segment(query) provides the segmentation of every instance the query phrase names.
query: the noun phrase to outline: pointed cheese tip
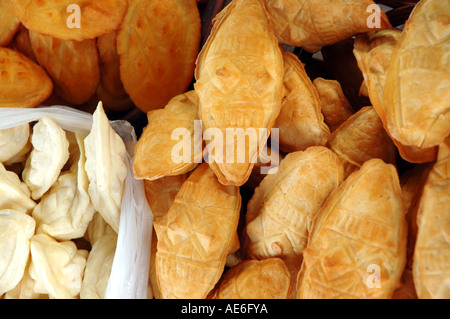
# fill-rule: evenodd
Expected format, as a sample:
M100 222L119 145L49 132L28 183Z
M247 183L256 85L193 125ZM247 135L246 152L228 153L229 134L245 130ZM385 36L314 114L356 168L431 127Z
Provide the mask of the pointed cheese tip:
M252 170L254 163L213 163L212 168L218 179L221 184L228 186L242 186L248 179Z
M103 105L102 101L99 101L98 106L97 104L97 109L99 109L103 110Z
M100 100L93 114L93 121L92 128L103 130L109 130L111 128L109 119L107 115L103 106L103 104Z
M102 101L99 101L99 102L93 114L94 118L95 118L97 114L101 115L102 116L104 115L106 118L106 113L105 113Z

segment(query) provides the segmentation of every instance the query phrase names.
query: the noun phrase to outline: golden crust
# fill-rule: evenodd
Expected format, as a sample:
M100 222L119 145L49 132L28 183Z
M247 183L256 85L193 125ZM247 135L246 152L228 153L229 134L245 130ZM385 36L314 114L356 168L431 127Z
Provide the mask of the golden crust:
M159 286L163 298L178 298L182 299L191 298L205 298L217 283L223 272L228 252L237 229L240 214L241 200L238 187L221 185L207 163L202 163L189 177L183 184L176 196L167 214L167 228L157 234L158 240L156 256L156 269Z
M405 269L402 276L401 285L394 293L392 297L394 299L417 299L413 278L413 256L417 234L417 214L419 202L421 197L424 185L427 179L428 174L432 167L432 164L424 164L420 165L417 165L405 172L400 179L404 204L405 205L406 217L408 227L407 242L407 259Z
M13 107L30 108L38 105L49 97L53 90L53 83L43 68L27 58L25 55L7 48L0 47L0 107Z
M80 27L71 27L69 22L73 22L71 14L77 13L69 6L75 3L71 0L7 0L3 2L9 2L9 6L12 11L27 28L36 32L41 33L64 40L75 40L79 41L87 39L93 39L103 34L116 30L122 21L128 6L128 0L99 0L95 1L85 0L79 0L75 2L80 8Z
M390 298L398 284L406 262L406 235L407 229L399 180L395 167L378 159L371 159L344 181L329 197L314 219L307 246L303 252L304 259L297 284L299 298ZM370 287L378 283L370 276L379 267L379 287Z
M20 22L17 18L11 11L8 6L8 2L4 0L0 1L0 46L5 47L9 45L20 26Z
M32 49L29 34L29 30L27 29L22 25L20 25L20 26L14 37L14 38L10 45L11 49L12 49L21 53L28 57L28 58L34 62L37 62Z
M450 133L450 115L448 104L450 97L450 56L448 52L448 46L450 42L450 30L449 19L450 5L449 1L433 0L423 0L416 5L407 22L393 53L387 72L383 95L386 114L386 121L385 125L392 136L402 144L414 146L420 148L430 148L440 144Z
M167 227L167 213L171 206L179 190L188 177L186 173L181 175L163 177L154 181L144 180L144 187L147 201L152 211L154 227Z
M56 94L68 102L77 105L87 102L95 93L100 80L100 71L97 48L95 39L79 41L62 40L42 34L37 33L30 30L29 35L32 48L37 61L46 69L53 81L55 87L54 90Z
M324 117L324 120L332 133L353 114L352 106L349 103L343 92L341 85L337 80L331 80L318 77L313 80L313 83L318 93L321 106L321 111Z
M226 153L223 149L215 150L221 152L224 160L211 160L210 165L218 177L221 183L240 186L247 181L254 165L258 153L265 144L276 119L280 111L283 94L283 58L276 39L272 33L264 7L260 0L234 0L217 15L211 33L197 59L197 66L195 75L197 80L194 87L199 97L199 114L205 130L212 128L218 129L225 137L227 128L239 128L245 132L236 132L238 143L234 143L234 154L244 153L245 158L241 163L233 159L232 163L225 161ZM243 136L248 129L257 129L256 138L251 143ZM239 148L239 141L245 142L245 149ZM267 132L260 133L260 129L267 129Z
M354 48L353 52L358 64L364 78L364 83L367 87L370 99L373 105L380 117L385 117L385 111L383 105L383 90L385 83L387 69L394 49L401 35L402 31L396 28L380 30L359 34L355 37Z
M248 204L246 219L247 224L246 231L250 239L248 249L250 258L259 259L273 257L293 257L300 255L307 242L308 232L315 214L325 201L328 196L343 180L343 166L337 155L327 148L320 146L313 146L304 151L289 153L281 162L277 172L266 176L258 187Z
M361 96L369 97L368 87L367 86L364 80L362 81L364 82L362 82L360 87L359 94Z
M337 130L332 133L328 142L328 146L340 157L344 164L345 174L346 178L349 174L358 169L363 163L372 158L379 158L389 163L395 164L396 158L396 150L394 145L384 129L381 120L373 107L369 106L362 108L346 120Z
M439 299L450 299L450 277L449 273L450 261L450 245L448 240L450 231L450 138L447 138L444 143L440 144L438 154L438 158L429 174L422 193L417 214L417 225L418 229L416 243L414 251L413 270L414 282L418 297L424 299L436 298Z
M424 186L427 180L428 175L433 166L433 163L418 165L407 171L402 175L400 181L401 181L402 193L405 207L407 223L408 223L408 234L407 267L412 268L412 261L414 248L417 235L417 216L418 208L423 191Z
M284 62L284 85L286 92L286 96L283 100L280 112L275 122L274 127L279 128L279 137L280 149L285 152L302 151L311 146L325 145L328 139L330 132L329 128L324 122L324 117L321 111L321 102L317 91L306 72L302 63L297 56L290 52L282 50Z
M214 293L213 299L285 299L289 296L290 286L290 274L284 262L279 258L269 258L261 261L255 260L246 260L241 262L226 272L220 285Z
M186 173L194 169L201 162L202 156L201 148L198 152L195 146L197 143L201 146L201 142L195 141L194 130L194 121L198 120L197 107L197 97L194 90L184 93L171 99L164 109L155 110L148 113L148 124L145 128L135 147L135 157L133 165L134 176L139 179L143 179L154 180L166 176L178 175ZM173 153L177 146L184 144L182 158L175 158ZM178 129L182 129L181 136L176 135L172 140L172 135ZM184 140L184 131L189 132L188 139ZM189 149L190 155L185 154ZM181 142L177 139L181 137Z
M161 299L161 292L157 280L155 263L157 247L157 233L155 229L158 229L158 233L161 233L167 226L167 213L175 199L175 197L182 185L189 175L185 174L181 175L164 177L153 181L144 180L144 188L147 201L152 211L153 217L153 228L152 235L149 277L154 298Z
M293 45L301 47L310 52L318 52L323 46L333 44L348 38L357 33L367 32L374 29L368 25L367 21L372 13L368 10L368 6L375 4L372 0L329 0L325 1L305 0L265 0L266 6L274 32L281 44ZM385 13L380 10L380 29L390 28L391 26Z
M116 38L117 32L115 31L101 36L97 38L96 42L99 54L99 58L101 74L101 80L96 92L98 98L102 101L104 106L109 109L115 111L126 111L133 107L133 103L124 89L120 76L120 59L116 47Z
M377 112L386 129L387 118L386 111L387 106L384 106L384 97L383 92L386 79L386 73L394 50L402 33L400 29L394 29L379 30L357 35L355 41L353 51L360 69L364 78L364 83L367 88L369 97L373 106ZM436 160L437 149L435 147L423 149L410 145L405 145L393 138L388 129L387 132L397 147L402 158L410 162L417 163L424 163Z
M156 109L163 108L174 96L184 93L193 79L195 63L199 48L201 33L201 22L196 0L158 0L152 1L136 0L131 2L127 13L117 35L117 48L120 58L120 75L125 89L136 106L145 112Z
M266 145L266 148L259 154L258 159L253 168L248 180L243 186L252 193L255 188L259 185L266 176L271 169L275 169L279 166L280 162L284 157L284 154L276 150L277 149L272 150L272 148Z
M292 285L290 298L296 298L296 278L302 262L302 250L306 247L308 235L314 216L331 192L342 182L344 175L343 165L337 155L327 148L320 146L313 146L303 151L293 152L286 155L275 173L266 176L256 189L248 204L246 218L246 227L244 236L246 253L250 258L259 259L274 257L279 257L284 260L291 275Z

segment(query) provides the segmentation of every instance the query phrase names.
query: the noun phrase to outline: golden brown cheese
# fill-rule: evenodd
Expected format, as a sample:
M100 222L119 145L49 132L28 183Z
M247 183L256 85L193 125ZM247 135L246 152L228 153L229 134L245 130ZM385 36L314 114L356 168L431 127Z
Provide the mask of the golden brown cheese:
M286 96L283 100L280 112L275 122L274 127L279 128L279 139L280 149L285 152L302 151L311 146L325 145L330 134L330 130L324 122L324 117L321 111L321 102L317 90L308 76L302 63L297 56L290 52L283 50L284 70L284 85L286 92Z
M439 147L438 158L429 174L422 193L417 214L417 234L416 243L414 251L413 270L414 282L418 297L424 299L450 299L450 246L449 242L450 226L450 138L448 138Z
M28 29L54 37L65 40L75 40L79 41L87 39L93 39L103 34L116 30L119 26L126 12L128 5L128 0L99 0L95 1L85 0L79 0L75 2L71 0L6 0L3 2L8 2L11 10Z
M413 275L413 256L417 234L417 215L418 207L425 182L426 182L428 174L432 167L432 163L428 164L417 165L405 172L400 178L401 185L406 214L406 218L408 226L407 245L407 259L405 268L402 276L401 285L393 294L392 299L418 299L414 284Z
M183 184L176 196L174 201L167 213L167 227L160 232L156 228L158 241L155 264L158 282L162 298L190 299L205 298L214 287L223 273L227 256L237 229L241 204L241 198L238 187L221 185L207 163L202 163L189 177Z
M290 274L282 259L278 258L270 258L261 261L255 260L246 260L241 262L226 272L218 288L214 293L213 298L216 299L287 299L290 289Z
M378 115L372 106L368 106L361 109L350 117L336 130L332 133L328 142L328 146L341 158L344 164L345 173L345 177L360 167L366 161L372 158L379 158L389 163L395 164L396 160L396 150L394 145L384 129L381 121Z
M20 26L20 22L18 18L12 13L8 5L8 1L2 0L0 3L0 46L5 46L5 47L9 45Z
M364 78L364 83L367 88L371 102L385 126L387 121L386 114L386 110L389 106L384 104L384 97L383 92L385 84L387 71L394 50L402 33L400 29L392 28L394 29L379 30L357 35L355 39L354 47L353 51L360 69ZM437 148L434 147L422 149L415 146L403 144L391 136L391 138L397 147L402 158L410 162L417 163L422 163L436 160ZM387 133L391 135L388 129Z
M134 106L124 88L120 76L120 58L117 52L116 43L117 31L100 36L97 38L96 42L99 54L99 58L101 74L101 79L96 92L98 99L102 101L104 106L109 109L115 111L125 111L130 109Z
M324 46L336 43L350 37L355 34L369 31L375 28L388 28L391 26L386 15L383 11L379 10L379 21L375 21L370 17L374 13L373 9L368 11L368 6L376 4L371 0L328 0L324 1L308 0L265 0L268 13L271 20L271 24L280 43L302 47L309 52L317 52ZM374 22L379 22L379 27L370 25Z
M397 43L402 33L401 29L393 28L392 29L378 30L360 34L355 37L354 48L353 52L357 61L358 66L361 70L371 101L380 116L384 116L385 112L383 106L383 92L386 76L386 71L389 65L390 59Z
M166 227L167 223L167 213L171 206L179 190L188 177L187 173L179 175L163 177L152 181L144 180L144 187L147 201L152 211L153 217L153 223L158 227Z
M0 47L0 107L16 107L29 108L37 106L49 97L53 90L53 84L51 79L47 74L43 67L39 66L24 55L20 53L7 48Z
M449 110L450 90L450 57L448 50L450 43L450 2L438 0L423 0L416 5L407 22L393 53L387 72L383 95L386 114L386 121L385 125L392 137L403 144L421 148L429 148L441 144L450 133L450 114Z
M195 60L198 54L201 34L201 22L196 0L156 0L152 1L140 0L132 0L117 35L117 48L120 58L120 75L125 89L136 106L144 112L162 108L175 96L181 94L186 91L194 76Z
M236 140L228 141L234 153L227 156L233 160L226 160L226 143L223 143L223 150L219 147L209 152L209 157L213 154L217 157L210 160L210 165L218 177L221 183L239 186L246 182L256 161L257 154L265 144L275 121L280 111L283 94L283 58L276 39L272 33L264 7L260 0L235 0L217 15L210 35L197 59L195 90L199 97L199 115L205 131L211 128L218 130L225 137L227 128L234 129ZM245 139L249 128L256 138ZM238 153L246 157L240 162L236 157ZM245 147L239 147L242 141ZM207 141L207 147L212 143ZM217 159L222 155L223 159Z
M300 268L302 259L302 250L306 247L308 235L314 216L325 201L328 196L342 181L344 177L344 171L342 163L337 155L327 148L320 146L313 146L303 151L290 153L282 160L276 173L267 175L256 190L248 205L246 218L247 224L245 230L245 248L250 258L259 259L279 257L284 260L291 275L292 284L291 295L295 298L296 290L295 285L298 272Z
M202 142L195 139L195 125L194 121L198 119L197 109L198 103L197 97L194 91L190 91L183 94L178 95L170 100L164 109L160 109L151 111L147 114L148 120L148 124L145 128L135 147L135 157L133 165L134 174L136 178L141 179L154 180L166 176L170 176L183 174L193 170L202 160ZM187 132L187 139L183 138ZM180 136L176 135L179 129Z
M308 234L314 215L320 208L332 190L338 186L343 180L343 166L337 155L327 148L319 146L313 146L304 151L290 153L282 160L276 173L267 175L256 189L254 194L248 205L246 218L247 222L246 230L250 240L249 248L249 255L253 258L259 259L271 257L292 256L300 255L307 242Z
M321 111L324 117L324 120L332 133L334 131L353 114L352 107L345 96L340 83L336 80L331 80L318 77L313 80L313 83L318 93L321 106Z
M77 105L87 102L95 93L100 80L100 69L98 57L98 53L95 39L91 39L80 41L63 40L31 31L29 33L31 45L35 56L40 65L44 67L52 79L55 87L54 91L59 96L68 102Z
M395 167L378 159L371 159L365 163L335 190L331 194L314 219L307 246L303 251L304 260L297 282L298 297L303 299L320 298L390 298L399 283L406 260L406 236L407 229L399 179Z
M157 245L158 240L155 229L159 227L158 232L162 232L162 229L167 227L167 213L175 199L175 197L182 185L187 178L189 174L181 174L183 175L169 176L160 178L152 181L144 180L144 188L147 201L152 211L153 217L153 225L150 260L149 281L151 285L153 297L156 299L161 299L161 294L157 280L155 261L156 257Z

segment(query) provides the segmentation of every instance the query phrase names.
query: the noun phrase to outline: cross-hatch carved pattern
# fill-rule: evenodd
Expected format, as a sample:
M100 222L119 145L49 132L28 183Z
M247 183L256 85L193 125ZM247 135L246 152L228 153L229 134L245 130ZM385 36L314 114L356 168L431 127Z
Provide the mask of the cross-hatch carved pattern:
M222 97L222 100L227 99L227 101L234 96L236 97L236 102L239 101L238 96L245 95L250 97L252 101L255 101L255 104L262 104L261 95L263 92L263 88L271 87L270 84L276 82L271 73L263 63L261 63L261 59L250 59L234 56L230 56L223 61L222 66L212 65L205 66L206 70L211 80L212 90L213 94L217 94Z
M43 35L35 34L34 37L34 41L35 45L33 47L40 62L48 71L54 80L57 80L55 84L57 86L66 87L72 90L73 88L69 87L66 79L74 77L74 74L78 74L93 73L98 66L97 65L98 61L96 56L86 59L85 57L85 53L92 49L93 51L95 48L95 42L90 40L85 40L81 42L69 41L65 41Z
M372 263L367 261L363 265L357 257L358 252L352 244L352 239L343 238L340 242L336 241L331 251L327 250L325 255L325 253L316 252L321 255L307 271L305 279L311 287L311 290L318 292L325 298L348 297L361 298L361 291L365 291L367 287L366 282L367 277L366 268L366 264ZM380 260L375 257L373 263L379 264Z
M362 218L349 211L341 209L333 220L337 223L334 224L328 223L325 227L357 241L361 241L370 246L382 247L387 250L392 250L395 246L393 243L397 240L392 238L396 233L393 226L386 224L384 224L380 221L371 220L368 218Z
M197 260L209 260L218 258L217 254L226 247L219 247L225 245L225 243L217 244L222 238L215 238L216 229L219 227L223 228L229 226L228 220L221 209L208 207L200 207L186 199L184 204L176 207L179 209L179 214L173 223L176 223L178 227L174 231L178 233L177 238L182 240L174 242L170 251L176 250L179 251L188 251L191 257ZM182 238L179 233L183 234ZM170 229L170 221L169 226Z
M224 262L233 231L234 223L237 219L238 215L236 198L232 196L222 189L216 189L211 192L212 185L199 183L188 180L184 183L168 213L168 228L159 236L158 245L157 262L163 281L180 280L186 283L199 283L207 287L214 284L213 280L221 270Z
M182 280L186 282L202 284L208 285L211 284L210 280L210 276L206 275L209 273L214 273L216 269L204 263L200 263L191 259L178 256L165 252L159 250L157 257L158 266L160 271L160 280L164 281L168 279L175 279Z
M358 216L347 210L342 209L335 212L332 219L328 219L321 227L318 234L308 243L310 260L305 278L310 293L321 294L325 297L331 294L335 297L349 296L358 298L362 295L383 293L382 290L368 291L366 283L367 277L367 265L376 264L380 266L384 274L390 274L394 271L393 266L398 255L396 232L390 224L375 220ZM319 238L327 238L326 242Z
M147 15L139 15L144 17L144 22L136 23L131 31L130 40L133 43L139 44L139 51L135 52L135 58L127 60L130 63L136 63L138 60L143 58L146 61L152 61L152 58L148 54L148 47L145 47L149 45L148 37L148 33L142 32L138 32L139 29L148 30L151 24ZM151 70L151 68L146 68L143 74L139 74L142 79L148 79L148 74ZM138 15L138 12L134 13ZM137 39L133 39L134 36ZM128 69L128 66L125 67Z
M419 267L421 268L424 274L428 274L430 275L435 274L450 273L450 247L441 247L437 249L430 248L418 247L415 253L418 257L415 257L418 262Z

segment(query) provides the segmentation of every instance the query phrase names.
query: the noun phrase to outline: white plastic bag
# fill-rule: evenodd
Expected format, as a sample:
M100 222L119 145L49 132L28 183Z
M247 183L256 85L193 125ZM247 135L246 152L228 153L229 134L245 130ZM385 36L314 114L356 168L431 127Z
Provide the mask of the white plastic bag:
M141 299L152 298L148 295L148 284L153 215L146 199L143 182L134 178L132 167L134 155L134 147L137 141L134 129L127 121L111 121L111 126L123 139L127 149L127 159L128 173L125 183L122 204L117 246L109 280L105 293L105 299ZM64 130L75 132L79 129L90 131L92 124L92 115L75 109L63 106L52 106L48 107L26 109L16 108L0 108L0 130L13 127L38 120L45 115L52 117Z

